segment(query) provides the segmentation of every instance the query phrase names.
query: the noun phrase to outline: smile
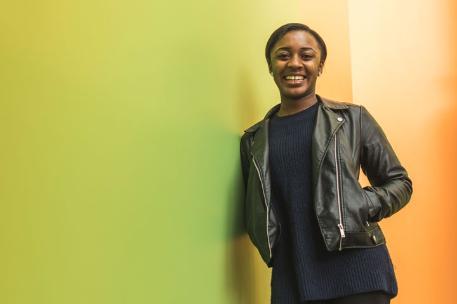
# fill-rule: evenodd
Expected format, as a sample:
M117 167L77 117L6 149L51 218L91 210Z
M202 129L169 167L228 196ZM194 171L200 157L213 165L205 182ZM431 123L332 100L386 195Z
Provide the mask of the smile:
M302 75L290 75L283 77L287 80L303 80L306 78Z

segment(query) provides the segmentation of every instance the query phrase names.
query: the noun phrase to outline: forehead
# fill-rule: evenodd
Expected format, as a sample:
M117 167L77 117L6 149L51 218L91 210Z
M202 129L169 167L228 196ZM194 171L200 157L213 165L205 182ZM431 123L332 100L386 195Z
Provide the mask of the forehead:
M283 48L311 48L318 52L319 46L316 40L313 35L305 31L299 31L292 31L285 34L274 46L273 51Z

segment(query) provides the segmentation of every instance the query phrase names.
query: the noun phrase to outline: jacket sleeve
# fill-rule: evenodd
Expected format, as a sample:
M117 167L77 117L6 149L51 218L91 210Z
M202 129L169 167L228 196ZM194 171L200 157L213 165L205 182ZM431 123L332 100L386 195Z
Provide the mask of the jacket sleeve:
M240 143L240 156L242 173L243 177L243 181L244 189L248 188L247 187L247 184L249 172L249 149L248 134L245 133L241 138Z
M247 227L245 210L246 198L246 192L249 174L249 147L248 134L245 133L241 138L240 143L240 158L242 174L243 185L243 189L241 189L242 193L242 203L243 209L242 207L243 227L244 231L247 231Z
M400 163L393 149L379 125L366 109L360 105L361 117L360 125L361 131L361 166L362 170L367 177L371 185L363 188L365 194L370 205L369 215L372 222L377 222L396 213L408 203L412 194L412 182L406 170Z

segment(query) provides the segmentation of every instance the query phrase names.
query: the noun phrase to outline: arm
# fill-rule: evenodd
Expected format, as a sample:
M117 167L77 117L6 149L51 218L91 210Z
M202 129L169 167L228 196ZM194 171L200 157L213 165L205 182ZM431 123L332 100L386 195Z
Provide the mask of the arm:
M242 203L243 225L243 229L245 232L247 228L246 224L245 203L246 205L245 199L247 186L249 174L249 152L248 137L247 139L248 134L245 133L241 138L240 143L240 154L241 166L243 183L243 189L241 189L242 193Z
M372 222L377 222L395 213L405 206L410 199L412 192L412 183L405 169L400 163L396 155L381 128L375 120L363 106L360 106L361 118L360 124L361 130L361 164L362 170L367 177L371 185L363 188L370 205L369 215Z
M241 137L240 144L240 152L241 166L243 178L243 182L244 188L245 190L247 188L247 184L249 172L249 151L248 134L246 133Z

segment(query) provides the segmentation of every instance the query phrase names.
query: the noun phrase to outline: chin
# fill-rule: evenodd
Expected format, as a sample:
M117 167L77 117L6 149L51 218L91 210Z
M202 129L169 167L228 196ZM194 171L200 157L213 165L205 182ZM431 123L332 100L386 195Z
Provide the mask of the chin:
M307 88L296 88L298 89L289 90L291 89L282 90L281 95L282 95L287 98L292 99L299 99L305 97L311 93L313 92L308 91Z

